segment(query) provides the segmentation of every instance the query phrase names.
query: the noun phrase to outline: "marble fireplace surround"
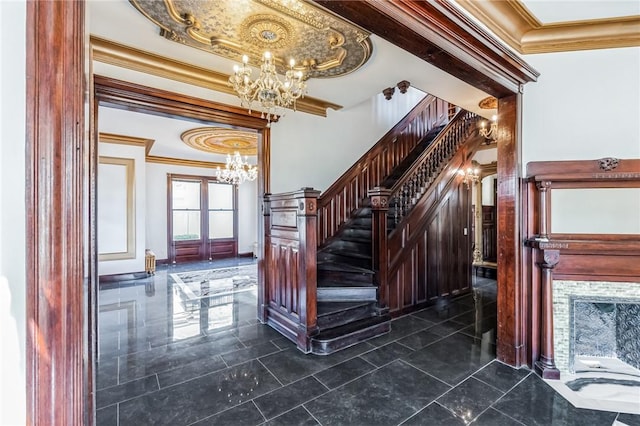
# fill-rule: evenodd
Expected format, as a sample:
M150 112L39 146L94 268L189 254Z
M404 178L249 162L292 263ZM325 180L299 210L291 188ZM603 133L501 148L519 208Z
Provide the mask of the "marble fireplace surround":
M569 281L553 280L554 350L556 367L563 373L573 373L573 363L571 359L572 350L571 349L573 336L571 326L573 302L616 303L640 303L640 283L581 281Z

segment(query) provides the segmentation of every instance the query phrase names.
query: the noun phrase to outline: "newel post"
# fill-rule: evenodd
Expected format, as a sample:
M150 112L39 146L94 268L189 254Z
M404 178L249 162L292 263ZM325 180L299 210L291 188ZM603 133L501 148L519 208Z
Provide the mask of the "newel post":
M297 224L299 235L300 262L298 266L299 290L301 304L299 313L300 319L297 340L298 347L306 353L310 351L310 337L318 333L317 320L317 248L318 240L317 215L318 197L321 192L310 188L303 188L295 195L298 203L297 218Z
M539 358L534 365L534 369L539 375L545 379L560 379L560 373L555 364L554 357L553 315L552 274L552 270L558 263L560 259L560 254L559 250L547 250L543 249L539 251L542 255L542 261L537 264L541 269L541 297L542 307L541 318L542 324L540 348L540 354Z
M376 187L368 191L372 213L372 254L373 268L376 272L376 278L378 286L378 314L385 314L388 310L388 265L387 234L387 215L389 208L388 201L391 194L391 190L386 188Z

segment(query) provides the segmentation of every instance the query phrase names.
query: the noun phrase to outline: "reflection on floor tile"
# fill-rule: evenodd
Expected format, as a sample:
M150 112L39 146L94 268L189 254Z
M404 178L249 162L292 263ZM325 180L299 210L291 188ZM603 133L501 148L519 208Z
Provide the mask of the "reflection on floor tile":
M275 425L461 425L475 418L471 424L496 426L505 425L611 425L615 418L622 425L639 425L638 416L575 408L527 369L514 369L495 360L496 312L496 281L475 277L473 292L454 299L443 299L431 307L393 320L390 333L327 356L305 355L273 329L257 322L257 292L249 291L223 296L215 295L206 300L184 301L169 274L255 263L253 259L232 259L187 265L159 266L155 275L141 280L113 283L102 287L99 296L97 386L97 426L214 425L234 426Z

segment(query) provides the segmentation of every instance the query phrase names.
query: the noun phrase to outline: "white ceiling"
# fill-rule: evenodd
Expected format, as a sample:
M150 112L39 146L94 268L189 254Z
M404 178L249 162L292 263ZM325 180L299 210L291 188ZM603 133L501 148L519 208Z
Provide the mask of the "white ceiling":
M372 34L373 52L371 59L360 69L343 77L328 79L309 79L308 84L308 95L341 105L346 109L357 105L402 80L409 80L412 86L489 118L496 111L480 109L477 103L488 95ZM158 35L158 28L141 14L126 0L89 0L87 13L90 33L106 39L219 72L231 73L233 62L218 56L168 40ZM102 107L99 114L99 131L157 140L150 153L152 155L196 160L223 161L223 156L216 156L189 148L180 141L180 133L199 124L192 123ZM586 0L558 1L524 0L525 6L543 22L555 22L563 20L578 20L637 12L640 1L590 1ZM179 92L228 104L239 106L238 100L234 96L142 74L110 65L95 63L94 70L97 74Z

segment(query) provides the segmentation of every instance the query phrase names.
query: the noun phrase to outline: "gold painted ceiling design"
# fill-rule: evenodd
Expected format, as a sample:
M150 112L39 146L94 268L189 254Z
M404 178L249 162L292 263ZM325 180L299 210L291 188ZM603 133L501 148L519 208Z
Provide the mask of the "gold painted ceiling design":
M193 148L210 153L225 154L232 154L237 151L242 155L257 155L257 133L237 130L219 127L200 127L185 131L181 135L182 141L187 145Z
M270 51L275 58L278 72L284 74L291 58L296 60L295 69L305 71L306 77L317 78L337 77L354 71L363 65L371 56L372 46L369 33L315 6L300 0L142 0L130 0L132 5L160 28L160 35L170 40L213 53L240 63L243 54L249 55L249 64L258 67L264 51Z

